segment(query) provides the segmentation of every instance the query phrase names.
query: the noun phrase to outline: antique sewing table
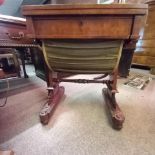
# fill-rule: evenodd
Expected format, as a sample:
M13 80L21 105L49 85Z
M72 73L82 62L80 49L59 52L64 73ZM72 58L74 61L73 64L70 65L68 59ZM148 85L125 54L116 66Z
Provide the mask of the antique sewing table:
M24 6L22 9L23 15L26 16L28 31L28 37L38 40L42 48L46 63L49 69L48 78L48 87L49 94L48 101L44 106L40 113L40 119L43 124L47 124L51 115L53 110L59 102L64 93L64 88L59 86L60 82L94 83L106 84L108 89L103 89L103 94L106 100L106 102L109 108L113 124L116 129L121 129L125 118L116 101L115 96L117 92L117 80L118 66L122 51L134 51L137 40L139 37L139 33L145 21L145 17L147 10L147 5L138 4L112 4L108 5L90 4L86 5L82 5L51 5L29 6ZM65 77L75 74L104 74L101 76L91 80L85 79L69 79ZM105 79L106 76L109 80Z

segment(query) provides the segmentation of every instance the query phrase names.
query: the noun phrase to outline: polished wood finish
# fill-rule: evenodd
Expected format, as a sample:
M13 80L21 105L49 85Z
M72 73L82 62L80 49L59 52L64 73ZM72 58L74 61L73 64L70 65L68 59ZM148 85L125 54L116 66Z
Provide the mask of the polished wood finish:
M85 17L66 17L62 19L47 18L46 20L42 21L42 24L39 24L40 20L35 18L35 20L33 24L35 25L35 37L38 38L65 38L63 39L70 38L68 39L75 38L85 38L83 39L90 38L107 38L111 39L118 38L124 38L129 37L131 25L132 25L132 18L128 18L124 19L123 17L118 18L114 17L111 18L107 17L88 17L84 20ZM107 32L108 28L113 26L117 28L108 30ZM125 25L122 30L121 28L120 30L121 25ZM63 23L63 29L59 26ZM50 24L51 25L50 30L48 24ZM111 36L110 34L109 36L109 31L110 31ZM96 25L96 27L93 26Z
M144 31L141 36L141 37L138 42L137 45L133 59L133 63L136 64L145 66L149 66L151 69L151 71L154 75L155 65L155 27L155 0L151 0L147 2L149 4L148 15L146 25L144 29Z
M58 5L30 6L26 6L22 7L23 13L26 16L28 29L28 37L42 41L43 45L42 46L44 52L46 52L46 47L44 43L47 39L60 41L64 40L69 43L76 40L84 42L84 40L91 41L103 41L120 40L124 41L123 48L123 53L128 52L133 53L137 41L139 37L139 33L144 23L145 17L147 10L147 5L127 4L118 4L104 5L90 4L86 5ZM70 80L64 78L65 74L62 72L56 72L49 67L48 74L47 74L49 90L49 95L47 104L43 108L40 114L40 117L43 124L47 124L49 120L49 117L53 111L54 107L58 104L57 98L61 99L64 89L59 86L60 81L61 82L92 83L102 83L107 85L107 90L105 91L103 90L104 95L107 96L108 101L108 105L114 126L114 127L118 129L122 128L123 123L125 118L123 114L116 101L115 95L118 91L117 90L118 63L111 73L108 72L103 75L92 80L82 79L68 79ZM110 79L104 81L104 77L105 77L109 75ZM125 58L121 58L123 62ZM122 50L122 46L120 46L121 51Z
M133 39L137 39L140 35L137 35L137 29L139 29L139 25L140 21L132 25L134 21L138 18L140 18L144 16L146 12L147 7L143 4L139 5L115 4L111 5L98 5L92 4L90 5L56 5L34 6L27 6L23 7L23 15L28 16L27 21L28 25L28 37L33 38L37 38L41 39L48 38L76 38L74 39L81 38L94 38L125 39L129 39L129 37ZM28 18L30 14L32 18ZM136 16L136 19L132 18ZM33 31L35 26L35 32ZM111 28L115 26L115 29ZM62 27L62 22L63 24L63 30ZM112 15L115 14L115 16ZM32 22L33 19L33 24Z

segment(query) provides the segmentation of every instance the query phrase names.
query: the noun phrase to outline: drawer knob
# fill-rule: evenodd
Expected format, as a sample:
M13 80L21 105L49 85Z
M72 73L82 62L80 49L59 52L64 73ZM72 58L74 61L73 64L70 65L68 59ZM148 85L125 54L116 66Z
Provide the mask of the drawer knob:
M23 32L19 32L17 35L13 35L8 32L6 34L10 39L19 40L23 38L24 38L24 33Z

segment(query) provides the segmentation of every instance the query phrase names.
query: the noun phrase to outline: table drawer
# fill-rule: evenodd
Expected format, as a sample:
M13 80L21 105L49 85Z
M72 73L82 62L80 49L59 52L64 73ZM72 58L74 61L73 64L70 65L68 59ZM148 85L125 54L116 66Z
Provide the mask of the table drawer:
M27 43L32 42L31 40L26 37L26 25L18 25L10 23L4 23L6 22L1 23L0 21L0 30L1 28L0 37L0 41L1 43L5 42L16 43Z
M34 16L33 22L35 34L36 39L37 38L107 38L105 39L110 38L114 39L116 38L125 39L129 38L131 31L132 20L131 16L127 17L114 17L110 16L102 17L95 16L97 17L86 16L85 18L74 16L76 17L59 17L55 18L53 17L39 18L35 18ZM28 36L33 36L33 33Z

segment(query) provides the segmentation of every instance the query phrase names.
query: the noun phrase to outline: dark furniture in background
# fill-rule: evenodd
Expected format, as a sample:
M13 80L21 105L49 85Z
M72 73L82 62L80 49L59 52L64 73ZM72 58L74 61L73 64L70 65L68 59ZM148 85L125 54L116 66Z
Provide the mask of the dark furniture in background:
M149 4L148 14L147 19L146 26L145 24L144 30L141 35L141 37L138 42L136 48L133 59L133 64L139 65L142 66L148 66L151 70L150 72L153 74L155 74L155 0L150 0L146 3Z
M0 48L0 68L3 70L4 76L0 78L16 77L20 77L21 76L20 71L20 64L18 60L18 56L15 50L14 49Z
M10 48L15 49L19 52L23 68L24 73L24 77L27 78L28 76L26 72L25 66L24 55L25 57L25 52L27 49L28 48L34 48L38 46L34 44L34 40L29 38L28 39L26 35L27 33L26 20L22 18L12 17L13 16L0 15L0 48L4 49L5 48Z

